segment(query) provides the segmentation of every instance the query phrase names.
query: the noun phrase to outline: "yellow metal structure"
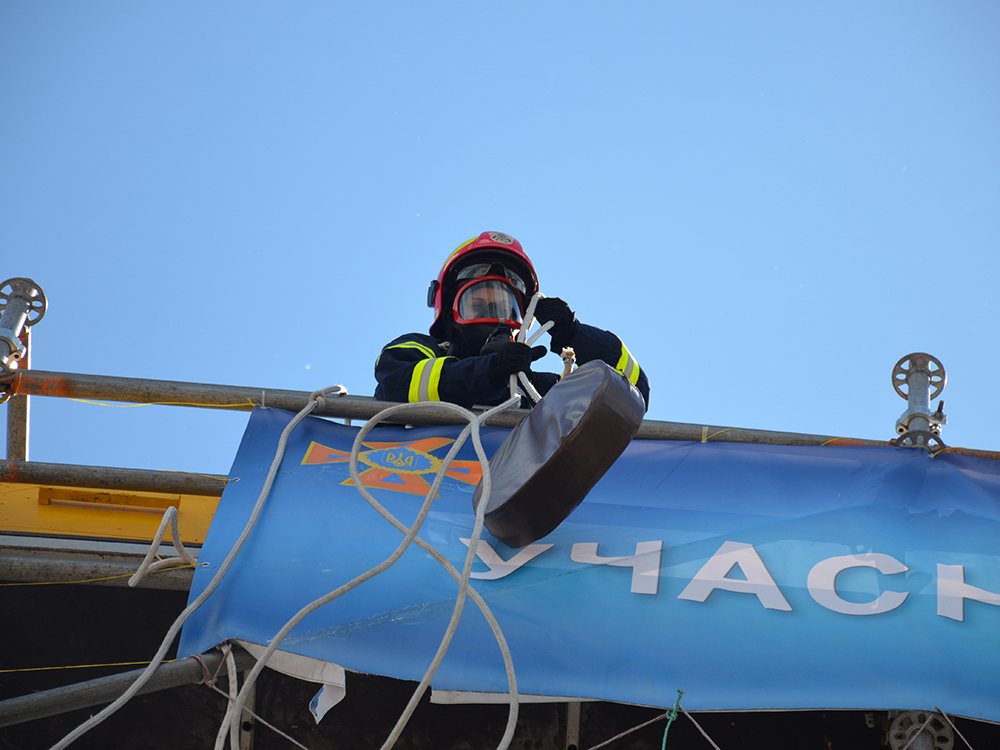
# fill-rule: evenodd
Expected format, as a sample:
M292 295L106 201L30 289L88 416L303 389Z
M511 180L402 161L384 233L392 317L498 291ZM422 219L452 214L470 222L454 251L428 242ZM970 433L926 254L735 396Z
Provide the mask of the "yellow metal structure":
M149 541L154 537L165 510L172 505L178 508L178 528L183 544L199 545L203 543L219 501L219 497L178 494L98 490L13 483L0 483L0 534L28 534L40 536Z

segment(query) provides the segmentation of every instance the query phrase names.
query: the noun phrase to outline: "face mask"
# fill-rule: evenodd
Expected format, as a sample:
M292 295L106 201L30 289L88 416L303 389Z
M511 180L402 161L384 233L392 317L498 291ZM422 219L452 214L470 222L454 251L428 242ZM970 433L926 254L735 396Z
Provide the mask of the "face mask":
M486 277L471 281L459 289L453 304L453 319L458 325L488 324L492 326L507 325L513 328L520 328L522 297L519 291L503 277Z

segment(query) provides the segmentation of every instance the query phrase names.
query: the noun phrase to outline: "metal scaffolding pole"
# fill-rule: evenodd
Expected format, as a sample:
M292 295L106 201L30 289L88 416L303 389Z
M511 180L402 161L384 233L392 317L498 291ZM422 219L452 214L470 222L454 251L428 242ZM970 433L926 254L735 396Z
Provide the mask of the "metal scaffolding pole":
M149 492L220 497L227 482L226 476L149 470L90 466L36 462L0 460L0 482L139 492Z
M122 695L144 670L140 669L7 700L0 703L0 727L4 727L61 714L74 710L110 703ZM136 694L141 695L190 684L200 683L204 679L206 667L210 675L215 674L222 664L223 654L213 651L202 656L205 666L193 657L189 657L160 665L150 679ZM255 664L255 660L243 649L233 648L238 671L246 671Z
M0 377L0 386L10 393L43 396L250 411L254 406L273 407L297 412L307 404L311 396L310 392L128 378L27 370ZM840 442L855 445L888 445L887 441L846 439L829 436L645 420L636 435L637 439L700 441L706 440L793 445L820 445ZM313 415L346 419L368 420L391 404L368 397L346 396L326 397L325 408L314 410ZM424 425L461 423L460 419L433 409L407 411L404 423ZM488 424L512 428L530 412L524 410L513 410L496 415Z
M21 556L9 556L5 550L0 559L3 580L10 582L36 582L48 584L59 583L108 587L129 587L128 580L136 572L142 558L138 554L132 561L115 561L84 559L65 559L61 557ZM195 569L188 567L176 569L162 569L143 577L134 588L176 591L190 591Z
M7 408L7 456L8 460L28 461L29 451L30 407L29 395L16 395L10 398ZM31 351L30 336L31 331L30 327L25 327L19 338L24 347L25 353L18 364L25 369L30 368Z

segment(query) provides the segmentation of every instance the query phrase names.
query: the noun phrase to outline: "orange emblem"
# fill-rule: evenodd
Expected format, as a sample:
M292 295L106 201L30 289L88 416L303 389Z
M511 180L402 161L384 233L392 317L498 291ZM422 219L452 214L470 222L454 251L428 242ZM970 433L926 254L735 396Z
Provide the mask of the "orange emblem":
M427 476L433 477L441 467L442 460L431 453L454 442L447 438L425 438L407 442L380 442L362 443L367 450L359 452L359 463L369 467L358 473L361 484L366 487L423 496L428 493L430 486ZM302 465L337 463L349 463L350 453L312 442L309 446L302 461ZM446 471L447 476L470 485L477 485L483 473L479 461L453 460ZM349 478L340 484L354 485L354 481Z

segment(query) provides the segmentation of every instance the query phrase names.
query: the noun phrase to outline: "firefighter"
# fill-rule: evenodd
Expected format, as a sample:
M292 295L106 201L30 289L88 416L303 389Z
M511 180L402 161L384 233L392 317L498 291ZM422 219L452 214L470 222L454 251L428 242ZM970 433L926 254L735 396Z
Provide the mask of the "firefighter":
M448 401L465 407L497 405L508 398L509 375L523 371L542 396L561 378L557 374L531 371L531 363L545 355L545 348L512 341L514 331L521 326L524 312L539 287L534 267L517 240L500 232L484 232L459 246L447 259L436 280L430 283L427 302L435 311L429 335L417 333L402 335L385 346L375 364L376 399L395 402ZM562 298L539 298L534 316L541 323L552 321L550 350L559 354L565 346L573 348L579 365L597 359L605 362L630 380L639 389L648 410L649 387L647 377L620 339L612 333L581 323Z

